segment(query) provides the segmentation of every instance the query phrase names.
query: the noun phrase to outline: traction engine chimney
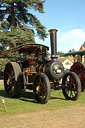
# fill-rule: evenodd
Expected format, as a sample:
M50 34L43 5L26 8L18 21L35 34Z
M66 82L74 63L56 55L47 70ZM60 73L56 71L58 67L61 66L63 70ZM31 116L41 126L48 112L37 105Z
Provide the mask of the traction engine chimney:
M56 34L58 30L54 29L50 29L48 32L50 33L50 38L51 50L51 58L55 58L58 57L57 54L57 43Z

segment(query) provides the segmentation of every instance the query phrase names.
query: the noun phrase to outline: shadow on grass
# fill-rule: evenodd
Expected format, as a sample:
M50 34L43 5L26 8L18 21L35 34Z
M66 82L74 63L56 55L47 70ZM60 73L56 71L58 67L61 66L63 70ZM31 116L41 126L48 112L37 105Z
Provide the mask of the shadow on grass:
M18 99L23 101L35 103L37 103L39 102L36 102L34 96L33 92L22 92L19 98ZM7 96L5 90L0 90L0 96L7 98ZM65 98L57 97L50 96L50 99L49 100L59 99L62 100L67 100Z
M20 97L22 97L30 99L34 99L34 95L33 92L22 92Z
M33 92L25 92L21 94L21 96L20 100L26 101L28 102L39 103L36 101L35 100ZM59 99L62 100L67 100L65 98L57 97L50 96L49 100Z
M33 92L22 92L19 98L17 99L21 100L21 99L25 100L30 99L34 99L34 97ZM6 94L5 90L0 90L0 96L7 98L7 94ZM13 99L14 99L14 98L13 97Z
M7 97L5 90L0 90L0 96L5 97Z
M33 92L22 92L19 98L10 98L12 99L16 99L28 102L37 103L35 100ZM8 98L6 93L5 90L0 90L0 96L4 98Z
M55 99L66 100L65 98L55 97L50 97L50 99Z
M35 102L34 97L34 96L33 92L22 92L20 97L19 100L30 102L34 102L33 103Z

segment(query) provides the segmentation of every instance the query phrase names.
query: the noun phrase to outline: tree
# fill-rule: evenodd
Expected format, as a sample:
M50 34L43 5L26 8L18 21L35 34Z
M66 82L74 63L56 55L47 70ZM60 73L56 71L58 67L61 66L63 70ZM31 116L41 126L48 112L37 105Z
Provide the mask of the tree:
M57 54L61 56L59 57L64 57L65 55L65 53L61 52L58 51Z
M68 51L70 52L74 52L76 50L72 49L70 50Z
M0 22L1 20L0 25L0 47L3 49L7 48L8 46L11 47L12 47L14 43L21 43L19 44L26 43L34 43L34 36L36 32L39 37L39 38L44 40L45 39L47 35L45 29L45 28L40 22L33 14L29 13L29 9L34 9L34 10L39 12L40 13L44 13L43 9L43 5L45 1L43 0L0 0Z
M11 27L12 31L2 29L1 27L0 31L1 29L0 36L0 51L2 51L6 49L7 47L11 48L9 47L13 47L13 44L15 47L17 42L19 46L19 44L28 43L33 43L34 41L34 35L31 29L24 27L26 26L20 26L22 27L17 26L15 27L11 26L10 29Z

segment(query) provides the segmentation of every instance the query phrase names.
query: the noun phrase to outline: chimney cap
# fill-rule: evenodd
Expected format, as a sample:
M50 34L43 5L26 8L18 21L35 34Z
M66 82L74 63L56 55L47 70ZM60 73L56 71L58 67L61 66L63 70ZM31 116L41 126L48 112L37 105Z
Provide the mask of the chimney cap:
M51 29L47 32L51 33L55 33L59 30L55 29Z

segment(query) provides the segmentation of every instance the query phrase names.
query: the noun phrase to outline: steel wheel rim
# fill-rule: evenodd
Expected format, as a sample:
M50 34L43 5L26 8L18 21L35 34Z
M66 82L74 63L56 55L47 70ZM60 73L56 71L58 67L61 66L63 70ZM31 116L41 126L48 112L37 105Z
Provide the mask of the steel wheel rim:
M44 101L46 97L47 93L46 95L46 88L45 81L43 77L39 76L38 78L37 76L36 82L36 86L35 84L36 90L35 88L36 95L39 101Z
M14 93L15 85L15 75L14 70L11 64L8 64L6 67L5 72L5 76L4 80L5 78L4 84L5 82L5 89L7 93L8 96L10 96Z
M72 66L70 71L73 72L75 72L79 77L81 82L82 88L82 90L85 84L85 70L84 66L80 63L77 63Z
M77 88L75 79L71 76L68 76L65 81L65 91L69 98L72 99L76 97L77 93Z

